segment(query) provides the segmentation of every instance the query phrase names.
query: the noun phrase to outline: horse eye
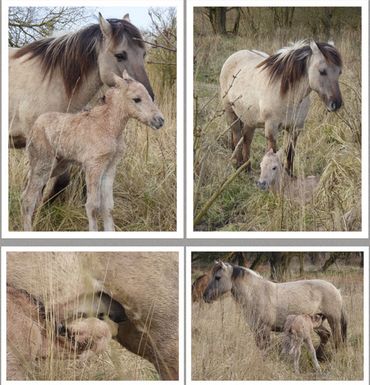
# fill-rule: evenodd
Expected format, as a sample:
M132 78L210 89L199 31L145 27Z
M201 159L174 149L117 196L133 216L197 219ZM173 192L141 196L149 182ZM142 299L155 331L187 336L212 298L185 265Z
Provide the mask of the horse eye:
M137 103L141 102L141 98L137 97L139 98L133 98L133 100L136 104Z
M145 58L147 55L146 51L145 53L144 51L143 57Z
M325 76L327 75L327 71L325 70L319 70L320 75Z
M116 57L118 62L120 62L126 60L127 60L127 55L126 51L122 51L122 53L115 54L115 58Z
M277 166L275 166L271 169L275 171L277 168Z

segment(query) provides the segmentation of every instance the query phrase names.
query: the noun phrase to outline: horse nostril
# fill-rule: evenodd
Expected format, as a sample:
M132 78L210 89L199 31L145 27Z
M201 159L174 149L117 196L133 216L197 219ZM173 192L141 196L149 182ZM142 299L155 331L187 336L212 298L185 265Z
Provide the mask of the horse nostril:
M331 103L330 107L332 111L335 111L337 107L337 105L335 101L331 102Z

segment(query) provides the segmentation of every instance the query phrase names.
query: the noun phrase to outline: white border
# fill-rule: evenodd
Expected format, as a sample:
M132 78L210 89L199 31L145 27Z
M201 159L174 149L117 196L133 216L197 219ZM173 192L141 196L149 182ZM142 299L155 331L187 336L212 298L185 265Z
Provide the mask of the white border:
M369 129L368 104L369 99L368 84L368 66L369 60L368 39L368 0L328 0L325 4L320 0L247 0L232 0L227 6L249 6L260 7L271 6L275 7L294 6L320 7L324 6L343 7L362 7L362 87L362 153L361 157L362 171L362 230L350 232L320 231L313 232L283 231L250 232L246 231L233 232L223 231L193 231L193 128L192 124L193 120L193 7L204 6L225 6L225 0L187 0L187 31L186 35L187 57L186 65L187 73L187 109L186 113L188 125L187 132L187 175L187 207L186 211L187 219L186 233L188 238L228 238L232 239L241 238L305 238L309 239L316 238L362 238L368 238L369 231L368 224L369 197L368 186L368 172L369 168L368 161L369 157L368 150L369 145L368 134Z
M304 383L308 382L320 385L331 384L343 385L349 383L354 385L369 384L369 249L366 247L290 247L186 247L186 291L187 295L186 304L186 377L190 384L204 385L215 384L230 384L230 381L191 381L191 368L192 364L191 355L191 313L192 309L191 288L191 252L229 252L233 251L260 252L284 251L289 252L306 252L310 251L315 252L323 251L332 252L338 251L343 252L364 252L364 265L363 269L364 273L363 279L364 297L364 307L363 311L364 317L364 342L363 369L364 379L357 381L319 381L315 380L311 381L304 381ZM261 381L248 381L248 384L257 385L263 383L272 382L278 385L286 385L286 381L273 381L275 380ZM289 384L296 385L301 385L303 381L289 381ZM232 381L232 384L239 385L245 384L245 381Z
M184 84L183 80L184 76L183 60L184 50L184 16L182 0L128 0L124 2L117 0L98 1L94 0L63 0L63 6L96 6L135 7L175 7L177 11L177 82L176 86L177 92L177 132L176 136L177 158L176 172L177 178L177 205L176 231L152 232L139 231L105 232L90 232L86 231L66 232L31 232L9 231L8 188L8 43L7 39L8 33L8 6L59 6L61 2L44 0L3 0L1 4L2 10L2 18L1 22L2 28L2 100L1 112L2 120L2 210L3 216L1 222L2 238L29 238L36 239L61 238L65 239L72 238L84 238L103 239L116 238L125 239L130 238L135 239L142 238L146 239L161 238L183 238L184 234L184 166Z
M165 381L166 384L173 385L184 384L184 339L185 335L184 326L184 299L185 295L184 290L184 247L54 247L48 246L46 247L3 247L1 250L1 339L2 342L1 347L1 378L0 382L3 384L29 384L29 381L10 381L6 380L6 291L6 265L7 261L6 254L8 252L84 252L174 252L178 253L179 279L179 357L179 381ZM32 381L32 383L39 384L52 385L58 382L63 382L63 384L76 384L76 381ZM149 385L154 381L125 381L112 381L116 384L144 384ZM95 385L102 384L102 381L78 381L79 384L87 385L91 384ZM155 268L155 260L153 260L153 268ZM160 380L154 382L155 383L161 382Z

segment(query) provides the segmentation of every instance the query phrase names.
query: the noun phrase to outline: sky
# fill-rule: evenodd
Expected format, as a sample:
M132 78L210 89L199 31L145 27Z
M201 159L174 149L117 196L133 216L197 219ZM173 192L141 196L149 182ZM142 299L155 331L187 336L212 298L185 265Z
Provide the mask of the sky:
M117 18L121 19L127 13L129 13L131 22L140 29L145 29L152 23L148 14L149 7L87 7L87 9L92 15L90 22L97 22L98 11L106 18Z

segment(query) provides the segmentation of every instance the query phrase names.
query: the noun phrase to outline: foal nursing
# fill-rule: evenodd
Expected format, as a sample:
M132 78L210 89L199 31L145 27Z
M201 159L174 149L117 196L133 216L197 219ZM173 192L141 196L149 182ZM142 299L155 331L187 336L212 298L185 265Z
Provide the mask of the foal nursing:
M294 360L294 369L297 374L299 373L299 360L300 358L302 345L305 343L311 356L316 371L320 371L320 368L312 341L311 336L314 330L322 325L323 319L322 314L309 315L305 314L306 315L289 315L286 320L284 328L283 353L293 356Z
M123 137L123 131L129 119L134 118L155 129L162 127L164 122L163 116L143 85L133 79L124 70L123 79L112 73L115 83L115 87L109 89L105 95L105 104L97 106L90 110L75 114L55 112L44 113L36 120L27 144L30 167L27 186L22 196L22 207L24 218L24 231L32 231L32 216L37 205L42 197L42 191L49 178L63 173L70 162L78 162L84 169L86 177L87 195L86 210L88 218L90 231L98 231L97 215L101 213L104 224L104 231L114 231L114 224L112 215L113 205L113 184L117 165L122 156L124 148Z

